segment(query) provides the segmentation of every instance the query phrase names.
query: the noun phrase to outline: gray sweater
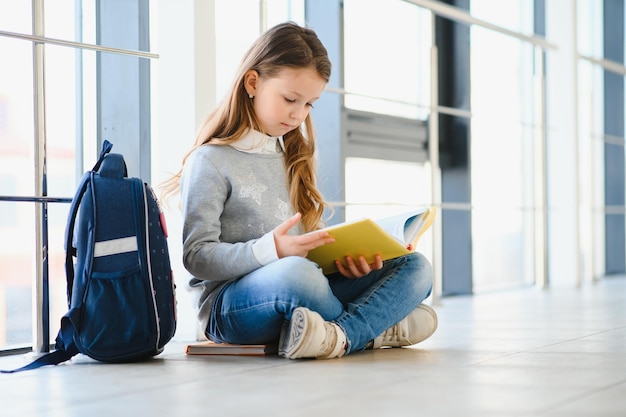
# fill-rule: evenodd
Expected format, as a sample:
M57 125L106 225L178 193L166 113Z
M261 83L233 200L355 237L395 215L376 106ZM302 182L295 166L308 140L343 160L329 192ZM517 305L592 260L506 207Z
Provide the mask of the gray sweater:
M225 283L238 278L276 259L272 230L278 225L294 214L289 201L283 153L252 153L238 150L230 146L205 145L193 152L184 167L181 182L181 200L183 220L183 264L192 276L188 282L193 295L202 329L206 328L216 294ZM273 257L267 255L268 244L273 250ZM293 228L289 233L301 233L297 228Z

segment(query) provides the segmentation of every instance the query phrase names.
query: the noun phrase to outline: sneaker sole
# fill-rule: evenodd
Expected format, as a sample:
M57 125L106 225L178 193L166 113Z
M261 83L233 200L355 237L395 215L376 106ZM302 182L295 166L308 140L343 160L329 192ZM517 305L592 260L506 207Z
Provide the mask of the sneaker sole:
M296 308L293 313L291 319L285 326L281 332L281 336L279 342L279 355L291 359L298 358L298 354L301 349L305 338L303 336L307 329L309 322L307 315L300 308Z

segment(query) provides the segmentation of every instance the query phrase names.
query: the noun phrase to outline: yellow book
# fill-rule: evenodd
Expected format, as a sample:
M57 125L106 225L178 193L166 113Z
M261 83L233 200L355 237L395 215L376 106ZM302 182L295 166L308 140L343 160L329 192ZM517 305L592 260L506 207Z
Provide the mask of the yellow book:
M436 213L436 207L428 207L376 220L368 218L343 223L325 228L335 240L335 242L311 250L307 257L318 264L326 275L336 272L335 260L344 260L346 256L352 256L356 261L359 256L364 256L368 263L374 263L375 255L380 254L383 261L405 255L415 251L418 240L433 223Z

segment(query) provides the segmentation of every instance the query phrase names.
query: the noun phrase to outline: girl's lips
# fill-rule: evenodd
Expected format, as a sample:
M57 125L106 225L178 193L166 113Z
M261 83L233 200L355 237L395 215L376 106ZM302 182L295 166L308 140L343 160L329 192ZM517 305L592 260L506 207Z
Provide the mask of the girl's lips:
M281 127L286 131L282 134L287 133L297 128L297 125L292 125L284 123L281 123Z

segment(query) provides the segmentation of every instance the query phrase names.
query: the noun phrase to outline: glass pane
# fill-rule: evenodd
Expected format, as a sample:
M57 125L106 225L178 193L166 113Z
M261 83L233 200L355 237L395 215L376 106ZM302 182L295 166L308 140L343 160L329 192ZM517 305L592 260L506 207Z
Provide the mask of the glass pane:
M137 0L131 1L107 1L95 2L91 0L56 0L52 2L45 2L45 31L46 37L131 50L150 51L149 25L138 22L149 22L149 8L151 3Z
M595 0L577 0L577 15L585 18L579 18L577 22L578 34L577 33L578 47L578 52L583 55L599 58L603 56L603 2Z
M345 95L345 105L350 108L411 118L425 119L428 114L427 108L430 104L430 57L431 35L430 12L404 1L390 0L383 2L372 0L345 0L344 5L344 89L357 95Z
M0 195L9 195L32 196L34 192L33 144L34 131L33 126L34 115L33 110L32 43L19 40L0 37L0 56L11 56L11 65L0 65Z
M492 118L475 117L472 122L472 204L474 208L472 216L473 286L475 292L505 287L532 283L534 274L533 267L533 249L534 245L533 214L533 160L531 144L533 140L533 129L514 123L494 123Z
M0 30L19 33L28 34L32 34L32 1L0 0Z
M580 185L579 192L581 204L580 206L581 242L583 246L583 260L584 276L601 277L605 272L605 246L604 175L603 170L605 165L604 160L605 155L603 96L596 92L603 91L604 70L587 61L579 61L578 92L579 96L578 121L580 141L580 173L579 177Z
M524 284L532 284L534 273L532 259L533 249L532 240L526 238L523 229L532 227L532 218L531 213L515 210L509 210L499 207L497 208L475 208L472 213L472 229L473 289L475 293L505 288L518 287Z
M98 52L85 50L75 52L80 55L77 57L80 74L78 74L79 80L76 87L77 102L76 107L77 111L75 128L77 129L76 146L82 146L82 166L81 163L80 151L76 148L77 166L77 180L86 170L91 169L96 161L100 151L98 144L98 117L97 66ZM133 60L137 61L141 59L128 56L121 57L124 61Z
M0 236L3 236L0 240L0 350L15 347L31 346L32 336L32 296L31 292L34 274L35 232L34 227L35 221L34 204L28 203L0 202Z
M82 42L82 37L80 32L78 31L81 26L76 22L75 18L79 15L76 8L81 3L74 0L55 0L54 2L44 2L44 24L45 36L51 38L73 41Z
M532 106L533 98L532 93L533 89L534 59L532 46L515 39L474 26L471 31L471 41L472 45L471 62L472 113L487 115L494 121L505 119L516 122L523 121L532 123L533 117ZM497 50L498 60L492 58Z
M75 161L76 157L75 149L77 140L80 112L80 105L82 98L79 94L81 90L77 84L82 79L77 72L77 62L82 53L74 49L46 44L46 80L45 87L46 109L47 164L48 172L48 195L55 197L72 197L75 189L76 167Z
M267 6L267 24L268 28L285 21L293 21L301 25L305 25L304 18L304 0L274 0L266 2Z
M31 203L0 202L0 234L3 238L0 242L0 350L5 349L32 346L32 287L36 271L35 266L35 205ZM64 237L69 204L55 203L48 206L49 225L48 252L49 295L50 299L50 343L54 341L60 325L60 319L67 310Z
M534 153L537 148L534 132L533 61L532 48L519 41L476 27L471 30L472 54L471 58L472 90L471 153L472 233L473 269L473 288L475 292L531 283L534 275L533 250L534 236L532 222L535 209L533 180L536 170ZM492 60L496 50L499 60Z
M525 34L533 34L533 6L534 0L509 0L505 1L499 0L470 0L470 7L472 16L477 18L511 30Z

